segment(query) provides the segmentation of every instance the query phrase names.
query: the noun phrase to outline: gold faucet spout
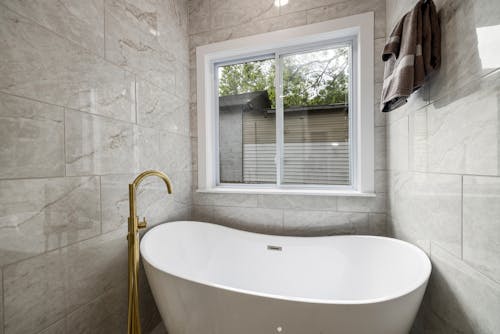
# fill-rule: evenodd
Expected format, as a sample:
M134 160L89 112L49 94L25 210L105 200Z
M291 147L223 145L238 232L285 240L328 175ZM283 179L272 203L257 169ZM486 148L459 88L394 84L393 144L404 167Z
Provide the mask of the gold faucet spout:
M137 176L135 180L133 181L132 186L136 189L142 181L146 178L150 176L156 176L162 179L166 185L169 194L173 193L172 192L172 188L171 183L169 178L165 173L155 170L150 170L144 172Z
M138 187L144 179L150 176L156 176L163 180L167 188L168 193L171 194L172 192L172 187L171 182L169 178L165 173L155 170L148 170L138 175L135 179L129 186L129 207L130 211L129 224L129 232L133 232L137 226L137 223L132 222L130 225L130 220L137 220L136 209L136 191ZM140 227L142 228L146 226L143 223ZM131 231L130 227L133 227Z
M163 180L167 188L168 193L172 194L172 187L171 182L168 176L162 172L155 170L150 170L144 172L137 176L135 180L129 185L129 200L130 216L128 220L128 263L129 267L128 276L129 287L128 294L128 334L141 334L139 309L138 282L139 260L139 237L138 230L147 226L145 217L141 223L139 220L136 213L136 191L141 182L146 178L150 176L157 176Z

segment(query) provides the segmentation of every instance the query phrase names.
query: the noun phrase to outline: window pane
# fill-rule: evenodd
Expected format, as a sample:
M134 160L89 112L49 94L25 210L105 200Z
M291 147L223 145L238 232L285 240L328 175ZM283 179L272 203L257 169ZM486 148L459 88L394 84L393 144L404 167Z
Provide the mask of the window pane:
M283 184L350 185L349 120L349 70L350 46L343 46L317 51L283 56L283 95L284 117L284 171Z
M254 61L222 66L218 66L219 110L219 170L221 183L276 183L276 168L274 160L276 148L276 123L274 110L275 102L275 91L274 86L275 68L274 59Z

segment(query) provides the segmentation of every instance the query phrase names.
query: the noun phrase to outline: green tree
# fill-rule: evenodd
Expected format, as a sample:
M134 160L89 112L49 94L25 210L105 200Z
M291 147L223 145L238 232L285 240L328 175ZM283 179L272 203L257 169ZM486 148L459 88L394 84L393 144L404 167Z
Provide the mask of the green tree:
M328 105L328 104L347 103L349 79L348 74L348 61L349 49L346 47L288 56L283 57L283 103L285 108L293 106ZM225 66L219 69L219 96L240 94L250 92L267 90L273 109L275 105L275 87L274 83L275 75L274 59L257 61Z
M274 83L275 73L274 60L264 60L226 66L219 68L219 96L232 95L260 91L267 91L273 107L275 107L275 88Z

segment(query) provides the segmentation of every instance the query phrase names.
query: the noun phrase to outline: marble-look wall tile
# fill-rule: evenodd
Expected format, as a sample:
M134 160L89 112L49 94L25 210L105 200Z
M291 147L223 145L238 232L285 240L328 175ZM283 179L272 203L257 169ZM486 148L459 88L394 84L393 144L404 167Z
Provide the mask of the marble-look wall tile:
M66 328L66 319L64 318L51 325L45 329L38 333L39 334L65 334L67 333Z
M160 35L159 29L160 11L159 1L153 0L140 0L136 1L122 0L106 0L105 7L106 14L114 16L121 21L122 21L123 25L131 29L140 31L155 37Z
M424 172L428 171L428 145L427 141L428 137L427 120L427 109L424 108L409 114L409 147L408 151L409 159L409 170Z
M4 306L3 289L4 285L3 284L3 273L1 267L0 269L0 334L4 334L4 316L3 318L4 312Z
M387 115L388 114L384 112L380 112L380 104L382 91L383 83L375 83L374 90L374 94L375 106L374 110L376 113L375 117L375 121L383 116L384 122L380 124L376 122L376 126L381 126L386 124L385 119ZM377 57L377 54L375 54L375 57Z
M391 112L386 113L386 125L391 124L398 121L402 118L407 117L414 111L421 109L425 107L429 104L429 85L425 85L408 97L407 103L403 105L397 109Z
M434 0L439 11L442 35L442 55L441 68L424 87L410 97L408 103L386 117L387 124L395 124L405 117L409 119L409 169L418 173L390 171L388 226L391 235L413 242L431 255L433 269L425 303L421 307L415 333L497 333L500 329L497 315L500 311L500 270L497 220L500 214L497 209L498 181L495 176L499 175L498 123L500 87L498 83L500 63L495 53L497 43L488 40L499 34L492 33L500 23L500 8L497 1ZM387 0L387 34L403 14L414 6L414 1ZM398 139L388 137L388 146L399 145ZM389 155L389 165L395 164L398 157Z
M64 267L67 272L65 282L66 296L65 305L68 314L80 307L88 303L116 287L122 286L126 286L125 274L127 271L127 258L126 225L124 227L112 232L104 234L98 237L72 245L64 249Z
M157 36L158 33L156 24L157 16L148 10L155 10L154 6L150 9L145 9L137 7L137 3L131 4L124 0L116 0L112 1L106 1L106 15L105 24L106 28L105 45L105 55L106 59L128 70L137 74L142 78L146 78L156 85L172 93L175 86L175 57L170 51L163 49L159 43ZM143 31L143 24L147 24L149 31ZM143 5L148 2L144 1L140 3Z
M329 211L313 211L291 210L284 210L284 233L288 235L304 235L308 236L321 235L346 234L365 234L369 233L369 221L367 213L353 213Z
M56 250L6 267L4 267L5 334L22 333L36 333L46 328L53 323L65 316L65 273L64 258L61 250Z
M69 314L66 319L66 333L125 333L127 330L127 292L125 284L120 284L101 295L87 304L82 306Z
M498 50L497 46L499 42L497 28L500 23L500 7L495 0L472 1L466 0L457 0L455 1L443 1L439 7L442 36L442 56L441 67L431 84L431 99L435 100L450 92L459 89L468 83L492 71L500 68L500 63L498 59Z
M135 121L135 110L134 77L126 72L96 56L89 51L78 46L69 41L6 9L0 12L0 48L1 52L0 63L0 91L30 98L117 119L129 121Z
M387 178L388 180L387 176L388 172L384 170L379 170L375 171L375 193L377 194L382 193L386 193L388 189Z
M198 138L196 137L191 137L191 147L192 155L191 153L192 159L192 167L191 167L193 171L197 171L198 169ZM198 174L197 176L197 173L194 177L195 180L197 181Z
M139 171L151 169L161 169L162 153L160 150L161 133L157 130L140 126L134 126L134 138L133 136L134 149L133 153L135 162L137 160L137 167Z
M283 210L259 208L235 207L213 206L213 223L250 231L272 234L282 234L283 230Z
M463 259L475 268L498 282L500 282L500 213L500 178L496 177L464 176L463 183Z
M137 86L137 123L146 127L151 127L187 135L190 133L189 114L187 99L182 99L159 88L143 80L139 80Z
M239 0L210 0L211 29L225 28L251 22L256 19L270 17L279 15L278 8L274 4L274 0L257 0L249 2L243 2Z
M185 66L189 64L189 52L188 29L188 1L184 0L171 0L167 1L159 1L158 3L160 15L158 21L159 34L157 36L161 47L174 55L178 64Z
M387 113L385 112L381 112L380 109L380 100L381 84L375 84L375 96L378 101L376 103L373 110L375 115L374 119L375 121L375 126L378 127L385 126L387 122Z
M191 219L195 221L214 223L213 218L213 211L214 207L209 205L205 206L201 205L196 205L196 204L193 206Z
M188 27L189 34L194 34L210 30L210 1L204 0L190 0L188 3L188 18L189 22Z
M408 170L409 166L409 126L408 117L404 117L395 122L388 125L387 128L387 134L386 136L387 140L386 147L387 145L388 163L387 169L391 170Z
M403 16L406 12L410 10L416 3L412 0L386 0L386 23L387 21L386 28L386 36L390 36L393 29L396 24Z
M169 221L188 221L192 220L192 210L193 206L192 205L188 206L185 205L174 201L173 203L174 209L169 214L168 222Z
M74 177L70 178L63 178L10 180L0 181L0 264L4 265L95 236L100 233L100 190L98 177Z
M456 256L461 257L461 248L462 236L461 227L462 185L461 176L457 175L432 174L404 172L391 172L389 179L389 189L391 194L389 198L389 211L392 219L389 228L395 231L395 237L415 242L419 242L423 240L431 240Z
M258 195L258 203L259 207L279 209L312 210L321 211L319 210L332 211L336 211L337 207L337 197L333 196L319 196L285 195Z
M289 1L286 5L279 7L280 15L288 13L302 11L331 5L343 2L346 0L310 0L308 1Z
M54 0L44 1L30 1L14 0L12 1L3 1L2 4L21 15L29 18L48 29L90 50L99 56L103 56L104 52L104 0L79 1L69 0L58 1Z
M385 0L361 0L359 1L346 1L323 7L312 9L307 12L307 19L308 23L315 23L327 20L344 17L367 12L374 12L375 16L375 26L374 28L375 38L381 38L385 37L385 25L386 9Z
M438 172L489 175L499 175L499 147L500 81L500 70L477 81L473 81L463 89L447 95L443 98L434 102L427 108L428 158L428 171Z
M64 115L63 108L45 104L0 93L0 133L2 133L2 140L0 144L0 178L46 177L57 176L64 176L65 172L64 157Z
M249 207L257 207L259 202L258 201L258 195L248 194L229 194L209 193L195 192L193 195L194 204L199 205L205 205L203 206L211 205L226 206Z
M431 259L433 263L433 274L429 286L432 311L440 317L440 323L435 332L442 333L496 333L500 331L500 294L500 285L474 270L462 261L433 245Z
M226 29L226 31L230 31L230 35L225 35L231 39L238 38L258 34L279 30L290 28L307 24L307 17L305 12L298 12L274 17L266 18L261 19L237 26L232 28ZM218 33L219 36L225 36L224 34Z
M385 37L381 37L383 38L379 38L375 39L374 44L374 79L376 84L380 84L383 83L384 79L384 68L385 64L382 60L382 55L384 47L385 47L386 41ZM380 101L380 96L378 98Z
M386 212L386 193L377 193L375 197L366 197L348 196L338 197L338 203L337 207L338 211L346 212L363 212L382 213Z
M158 167L159 153L159 133L155 130L136 126L129 123L116 121L75 111L67 110L65 114L66 129L65 133L66 151L66 169L67 175L74 175L131 173L142 169Z
M249 22L243 23L237 26L213 30L191 35L190 38L190 56L191 60L195 60L195 48L199 46L222 41L279 30L290 28L307 24L307 17L305 12L298 12L279 16L262 18ZM193 63L189 68L194 68L195 64ZM191 89L192 92L196 90ZM195 102L196 98L192 101Z
M126 225L122 223L122 202L128 217L127 183L142 169L161 169L166 160L160 149L160 130L175 132L181 139L175 143L179 152L167 149L174 141L166 142L162 147L171 160L185 161L186 171L181 163L178 171L166 170L172 178L175 194L168 196L163 185L159 199L160 185L149 179L138 198L138 211L147 217L151 226L167 219L186 219L190 217L192 204L192 180L190 148L187 15L187 0L162 1L152 0L129 1L122 12L124 1L104 0L77 1L71 0L24 1L14 0L0 3L0 131L7 136L0 146L0 177L16 180L0 180L0 334L9 333L116 333L126 331ZM159 321L150 292L141 290L143 298L141 309L147 310L145 332ZM169 93L176 98L175 111L160 105L167 118L136 118L150 112L157 113L156 103ZM117 64L110 55L126 62ZM136 89L142 100L136 101ZM101 227L101 218L107 219ZM118 3L119 11L112 7ZM118 179L124 175L131 179Z
M160 152L162 152L160 159L160 165L164 170L169 172L188 171L192 169L191 142L191 137L170 132L162 131L160 134Z
M151 333L152 334L167 334L166 330L163 324L164 323L160 323L157 327L155 327Z
M195 56L195 51L196 47L208 44L226 40L231 39L233 35L233 30L237 29L226 28L224 29L218 29L192 35L189 38L189 42L190 58L194 58L192 57Z
M192 171L182 171L176 172L169 173L172 182L173 192L173 201L181 205L192 206L194 202L193 199L192 188L193 190L192 177Z
M382 236L386 236L387 234L387 215L384 213L370 213L368 218L369 220L369 225L368 234L373 235Z
M189 110L190 128L190 132L191 136L196 137L198 136L197 127L197 106L196 102L189 102ZM190 74L190 82L192 82L192 81L195 76L194 74L194 76Z
M386 155L387 151L386 142L386 127L375 127L375 138L374 142L375 148L375 154L374 163L376 171L381 170L385 170L387 165Z
M189 64L179 63L175 67L175 94L181 98L185 102L189 100L190 94L189 90L190 88ZM184 107L187 107L185 104ZM187 108L185 109L187 112Z

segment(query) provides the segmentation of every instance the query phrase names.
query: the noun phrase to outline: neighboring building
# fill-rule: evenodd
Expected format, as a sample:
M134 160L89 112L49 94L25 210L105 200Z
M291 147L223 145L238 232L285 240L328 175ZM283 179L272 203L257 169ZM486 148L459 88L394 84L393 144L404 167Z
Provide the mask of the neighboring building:
M284 121L284 138L285 146L284 169L284 183L315 184L350 184L348 146L349 136L348 105L323 105L285 108ZM267 91L256 92L219 97L219 118L220 181L230 183L274 183L276 175L274 162L276 131L275 110L272 108Z

